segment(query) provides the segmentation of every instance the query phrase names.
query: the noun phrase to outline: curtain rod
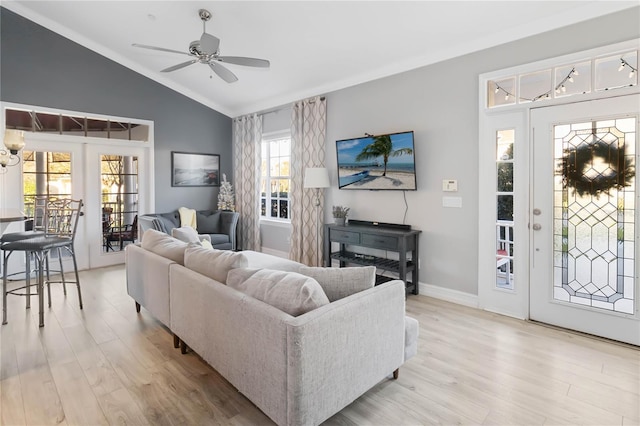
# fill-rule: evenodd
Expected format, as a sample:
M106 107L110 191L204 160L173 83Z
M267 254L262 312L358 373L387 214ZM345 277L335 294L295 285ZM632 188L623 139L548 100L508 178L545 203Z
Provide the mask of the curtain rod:
M255 115L262 116L263 116L274 113L277 113L288 108L292 106L293 105L286 105L288 106L284 106L271 110L270 110L263 112L258 113ZM325 100L325 96L321 96L319 100L324 101ZM308 101L311 103L315 103L315 99L312 99Z

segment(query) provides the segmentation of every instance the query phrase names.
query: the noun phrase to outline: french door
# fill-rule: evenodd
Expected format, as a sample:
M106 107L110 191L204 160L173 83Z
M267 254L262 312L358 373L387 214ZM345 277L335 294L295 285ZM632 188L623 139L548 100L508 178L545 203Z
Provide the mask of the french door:
M27 216L32 217L33 202L36 195L42 195L80 200L84 200L85 189L84 174L84 149L82 145L74 143L54 142L44 139L34 141L30 140L28 145L23 152L22 179L23 210ZM81 249L86 245L87 237L85 222L87 216L82 216L79 220L74 243L78 269L87 269L89 265L89 260L86 250ZM72 258L65 250L61 251L63 265L65 271L73 270ZM17 269L24 270L22 263ZM57 251L52 255L57 256Z
M149 189L148 180L140 178L148 175L148 148L119 145L99 145L87 146L87 183L93 190L87 193L88 237L88 251L92 268L124 263L124 248L137 240L137 213L147 211Z
M61 196L84 200L83 215L80 219L74 245L79 269L86 269L123 263L125 245L135 242L137 236L135 220L139 210L148 212L150 178L138 179L138 176L148 176L149 148L123 146L114 143L110 145L52 141L39 138L30 141L23 153L22 179L23 193L23 209L28 216L35 195ZM14 260L9 271L25 269L21 262ZM66 271L72 269L71 260L67 255L62 257Z
M638 138L640 110L640 94L536 109L531 109L532 148L531 183L531 204L530 319L633 344L640 345L640 323L638 292L639 208L637 166L640 149Z

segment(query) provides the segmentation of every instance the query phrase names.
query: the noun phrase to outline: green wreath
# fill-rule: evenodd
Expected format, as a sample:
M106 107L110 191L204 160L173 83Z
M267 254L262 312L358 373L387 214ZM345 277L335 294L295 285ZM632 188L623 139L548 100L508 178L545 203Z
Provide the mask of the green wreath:
M563 154L559 172L562 173L565 187L572 188L574 192L581 196L591 195L597 198L604 193L610 195L612 189L620 190L631 185L635 176L633 156L627 156L624 146L620 148L614 145L610 145L602 141L591 144L582 144L577 147L566 149ZM584 174L596 158L601 158L611 170L604 174L599 173L594 177L589 177Z

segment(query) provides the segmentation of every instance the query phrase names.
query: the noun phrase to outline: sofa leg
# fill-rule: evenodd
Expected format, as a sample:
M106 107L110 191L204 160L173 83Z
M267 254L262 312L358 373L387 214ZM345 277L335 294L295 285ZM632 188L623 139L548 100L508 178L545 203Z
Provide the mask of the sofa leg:
M393 375L393 379L396 380L398 379L399 373L399 368L395 370L394 369Z
M174 348L178 348L180 345L180 338L175 334L173 334Z
M180 341L180 347L182 355L187 353L187 346L185 342L184 341Z
M135 306L137 314L138 313L140 313L140 311L141 305L137 302L135 302Z

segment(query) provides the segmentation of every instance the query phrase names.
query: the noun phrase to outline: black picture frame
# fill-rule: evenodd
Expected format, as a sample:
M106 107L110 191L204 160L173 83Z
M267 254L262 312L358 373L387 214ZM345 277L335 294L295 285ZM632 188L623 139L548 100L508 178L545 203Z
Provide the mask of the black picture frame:
M220 187L220 155L214 154L193 153L172 151L171 168L171 183L172 187L204 187L202 186L216 187Z

